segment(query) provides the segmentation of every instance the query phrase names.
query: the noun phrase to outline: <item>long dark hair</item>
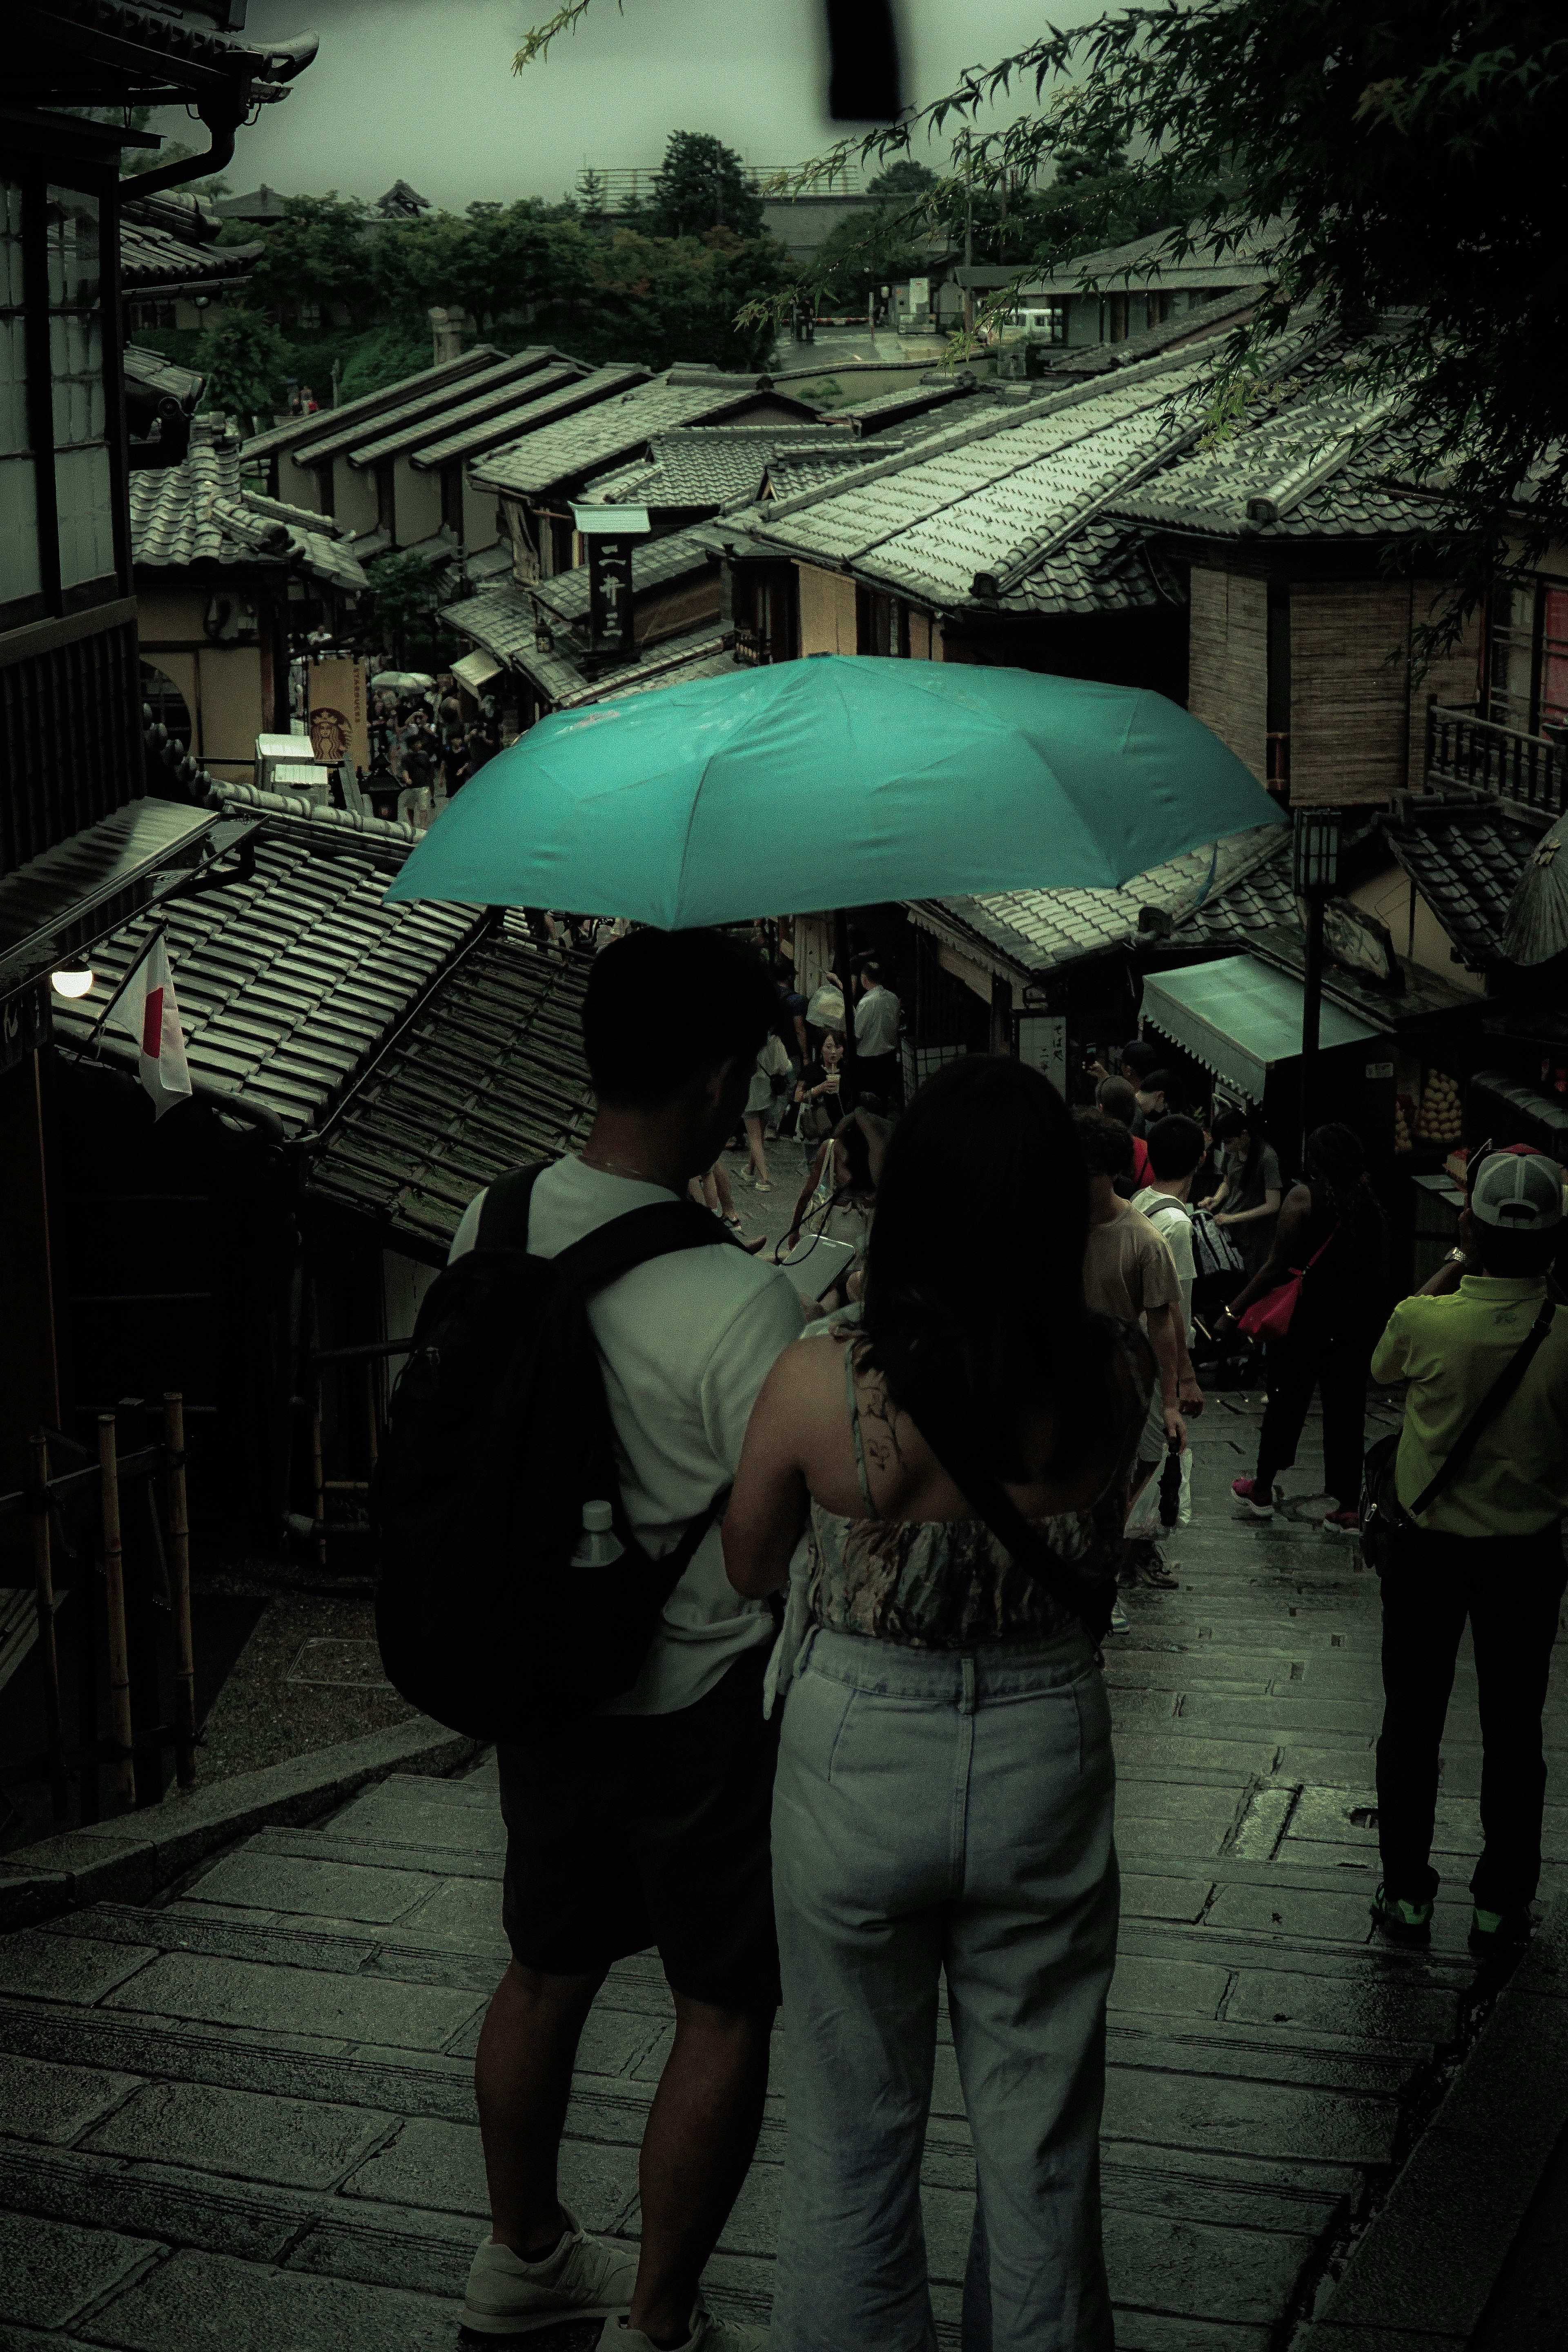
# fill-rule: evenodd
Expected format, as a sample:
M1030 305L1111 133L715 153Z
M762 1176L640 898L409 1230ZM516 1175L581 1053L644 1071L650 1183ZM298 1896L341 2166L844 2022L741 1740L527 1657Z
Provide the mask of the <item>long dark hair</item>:
M945 1066L921 1086L892 1133L882 1169L867 1253L862 1361L883 1375L890 1399L920 1423L919 1398L938 1401L1005 1476L1022 1483L1042 1410L1051 1416L1053 1464L1073 1458L1110 1431L1110 1339L1087 1315L1083 1287L1089 1199L1084 1159L1069 1111L1049 1082L1027 1065L1003 1057L968 1056ZM984 1214L971 1211L977 1180L984 1191Z
M1260 1116L1236 1109L1223 1113L1215 1120L1211 1130L1215 1142L1222 1145L1236 1137L1246 1135L1247 1150L1237 1176L1236 1190L1244 1193L1249 1187L1258 1164L1265 1139Z
M1308 1137L1304 1156L1304 1179L1313 1194L1315 1206L1321 1206L1345 1234L1362 1241L1381 1242L1384 1223L1382 1208L1365 1178L1369 1163L1363 1139L1347 1124L1336 1121L1318 1126Z

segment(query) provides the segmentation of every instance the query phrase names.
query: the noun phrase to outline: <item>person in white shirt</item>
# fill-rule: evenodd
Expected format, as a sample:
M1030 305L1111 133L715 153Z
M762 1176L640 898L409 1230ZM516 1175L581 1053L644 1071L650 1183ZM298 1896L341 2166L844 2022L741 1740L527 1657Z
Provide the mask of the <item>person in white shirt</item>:
M874 1093L885 1112L894 1112L900 1107L902 1097L899 1049L901 1013L900 998L882 984L878 965L870 961L862 967L860 977L861 994L855 1013L857 1096Z
M726 1580L717 1518L671 1595L637 1683L580 1726L498 1752L508 1844L502 1915L514 1957L493 2000L479 2046L475 2074L494 2229L470 2272L463 2323L476 2334L510 2335L558 2320L626 2310L615 2339L621 2352L742 2352L765 2339L709 2315L697 2286L746 2175L762 2120L779 1980L772 1903L769 1821L778 1725L763 1719L761 1691L774 1627L766 1603L742 1599ZM596 957L584 1003L583 1034L597 1111L580 1157L563 1159L539 1175L530 1200L528 1249L550 1257L623 1213L683 1196L733 1129L774 1005L768 975L748 949L714 932L638 930ZM647 1551L665 1553L733 1477L752 1402L775 1358L802 1330L798 1295L784 1273L721 1243L644 1263L593 1296L588 1307L617 1442L622 1503ZM677 2030L643 2139L639 2254L588 2237L558 2201L556 2162L578 2039L609 1966L655 1943L674 1997ZM460 1223L451 1255L475 1246L483 1194ZM648 1005L685 1007L680 1022L648 1026Z
M1149 1125L1145 1140L1152 1180L1133 1196L1131 1205L1152 1222L1170 1253L1180 1287L1177 1340L1179 1398L1184 1417L1192 1418L1202 1412L1204 1400L1190 1357L1194 1287L1196 1273L1190 1212L1186 1204L1194 1174L1205 1159L1206 1148L1203 1129L1196 1121L1181 1115L1168 1115ZM1161 1466L1162 1520L1167 1528L1174 1524L1181 1477L1180 1454L1166 1454ZM1145 1555L1139 1564L1142 1580L1169 1589L1176 1583L1157 1558Z

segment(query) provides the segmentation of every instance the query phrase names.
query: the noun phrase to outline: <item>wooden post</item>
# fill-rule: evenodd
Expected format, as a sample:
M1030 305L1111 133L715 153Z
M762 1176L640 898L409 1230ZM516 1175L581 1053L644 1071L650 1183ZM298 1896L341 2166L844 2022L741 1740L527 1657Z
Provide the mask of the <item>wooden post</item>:
M168 1454L167 1493L171 1554L171 1596L174 1623L176 1701L175 1715L177 1778L180 1788L193 1787L196 1780L195 1673L190 1595L189 1544L182 1394L164 1392L164 1440Z
M33 1479L40 1496L34 1516L35 1601L39 1647L44 1664L47 1743L50 1759L52 1811L57 1821L64 1818L67 1808L62 1708L56 1633L47 1485L48 1475L48 1444L41 1431L34 1433L29 1442Z
M123 1753L114 1760L113 1784L117 1797L126 1805L134 1805L136 1791L124 1593L118 1479L115 1415L108 1413L99 1415L100 1449L111 1736Z
M323 1474L323 1447L321 1391L319 1377L314 1385L312 1399L312 1473L314 1497L314 1530L316 1555L319 1565L325 1567L327 1555L325 1534L325 1485Z
M374 1359L367 1357L365 1363L365 1398L369 1457L370 1467L373 1476L378 1463L378 1420L376 1385L376 1365Z

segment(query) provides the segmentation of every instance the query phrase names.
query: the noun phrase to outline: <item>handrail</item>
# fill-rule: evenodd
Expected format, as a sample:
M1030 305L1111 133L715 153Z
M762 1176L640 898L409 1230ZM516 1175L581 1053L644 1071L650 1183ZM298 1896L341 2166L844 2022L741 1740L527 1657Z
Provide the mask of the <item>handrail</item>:
M1427 705L1426 779L1428 784L1456 785L1554 817L1568 808L1568 745L1547 737L1529 734L1479 716L1475 709L1444 706L1434 700Z

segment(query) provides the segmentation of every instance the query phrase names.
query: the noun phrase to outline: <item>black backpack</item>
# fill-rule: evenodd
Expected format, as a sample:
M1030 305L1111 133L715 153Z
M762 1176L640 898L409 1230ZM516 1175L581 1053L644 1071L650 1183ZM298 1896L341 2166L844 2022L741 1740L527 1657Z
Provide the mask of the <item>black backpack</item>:
M486 1192L475 1248L442 1271L421 1304L407 1361L395 1387L370 1502L380 1538L375 1620L384 1672L405 1699L448 1727L481 1739L525 1740L626 1690L636 1679L668 1601L727 1496L721 1489L671 1550L655 1559L639 1545L625 1518L602 1364L585 1309L592 1295L636 1266L674 1251L731 1240L711 1213L689 1201L644 1205L612 1220L551 1260L527 1252L528 1213L537 1167L502 1177ZM608 1501L623 1553L608 1566L573 1567L587 1501Z

